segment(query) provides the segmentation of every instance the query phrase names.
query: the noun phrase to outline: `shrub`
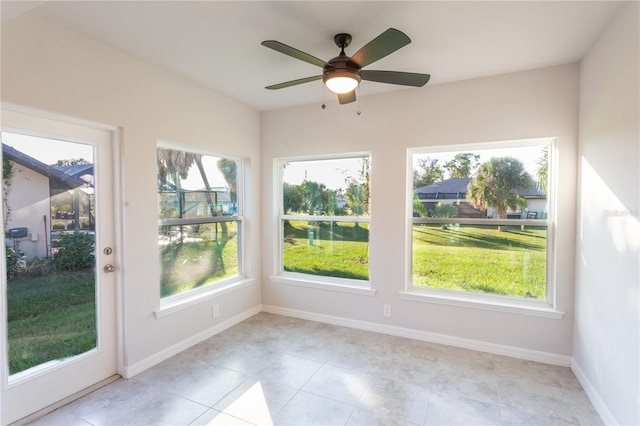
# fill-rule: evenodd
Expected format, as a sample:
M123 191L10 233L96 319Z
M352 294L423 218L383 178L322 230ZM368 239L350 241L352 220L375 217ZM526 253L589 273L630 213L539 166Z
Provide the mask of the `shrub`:
M413 199L413 217L427 217L428 213L424 205L422 204L417 195L414 194Z
M60 271L74 271L86 269L93 267L94 263L94 239L93 235L82 233L76 231L72 234L62 234L59 239L56 252L53 257L53 263L55 268Z
M24 266L20 259L20 255L17 251L12 248L7 246L6 249L6 261L7 279L9 280L13 278L20 273L24 271Z
M49 275L54 272L52 263L50 259L40 259L36 258L26 265L26 269L23 274L26 277L32 277L32 278L45 276Z
M439 202L436 206L434 210L434 216L438 218L453 218L457 217L458 213L457 207L455 205L448 203Z

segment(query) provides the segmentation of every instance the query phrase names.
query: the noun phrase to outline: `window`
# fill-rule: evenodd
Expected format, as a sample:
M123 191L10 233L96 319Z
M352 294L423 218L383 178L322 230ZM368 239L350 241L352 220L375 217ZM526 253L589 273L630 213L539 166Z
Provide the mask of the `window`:
M370 158L367 154L346 157L313 159L278 160L277 170L281 173L278 187L280 240L279 276L300 277L302 273L308 279L362 285L369 281L369 246Z
M242 188L239 170L241 170L239 160L183 150L161 145L157 148L158 168L158 243L161 268L160 293L162 298L177 295L188 291L218 283L228 282L242 275L241 249L242 235Z
M553 176L549 162L553 152L553 140L535 140L495 144L470 145L453 150L449 147L413 150L409 154L412 171L411 248L412 260L410 289L415 293L454 298L461 295L482 300L499 301L520 304L550 306L553 289L551 250L553 246Z

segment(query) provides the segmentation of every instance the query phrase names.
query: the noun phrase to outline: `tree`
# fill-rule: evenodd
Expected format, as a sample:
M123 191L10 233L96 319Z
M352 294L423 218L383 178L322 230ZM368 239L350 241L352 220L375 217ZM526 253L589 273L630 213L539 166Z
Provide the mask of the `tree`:
M353 182L349 184L346 190L345 195L349 203L349 206L353 215L358 216L365 214L366 210L366 188L364 184L358 184ZM358 224L356 221L356 227Z
M75 159L61 159L56 162L56 163L50 165L53 167L59 167L74 166L78 165L91 164L86 160L82 158L79 158Z
M548 147L543 148L541 157L537 163L538 167L536 175L537 179L537 184L539 192L543 194L547 194L548 188Z
M480 155L476 155L471 153L461 153L456 155L453 159L445 163L444 168L449 172L450 178L466 178L471 177L476 168L478 167Z
M195 164L198 169L205 186L205 197L208 207L211 216L216 216L216 206L211 196L212 191L202 161L202 154L200 154L164 148L157 148L158 174L165 179L169 176L176 186L176 191L178 196L179 210L178 217L182 217L183 211L180 180L187 178L190 168ZM229 240L228 225L223 221L215 224L216 234L214 256L223 273L225 268L222 253L226 244ZM218 239L218 224L220 227L222 236ZM183 235L183 230L181 224L181 242ZM228 176L223 172L226 181ZM235 174L235 168L233 172Z
M346 188L345 196L351 206L352 214L357 215L365 214L369 212L370 194L370 176L371 170L369 157L364 157L360 159L360 168L356 177L345 174L351 170L344 171ZM354 204L352 200L358 199L354 203L357 204L356 209L361 212L357 214L354 210ZM362 188L356 188L359 184Z
M284 182L283 185L283 209L285 214L288 214L300 212L303 210L304 197L302 189L300 185L295 185Z
M322 183L317 183L319 182L305 180L301 183L303 198L303 204L302 202L303 211L307 211L311 215L315 214L315 212L326 212L328 198L325 193L327 190L326 186Z
M498 218L505 218L507 209L524 208L527 204L526 199L517 192L530 187L533 182L532 178L525 170L523 165L518 159L511 157L494 157L481 165L476 173L469 183L467 189L467 197L475 207L485 209L493 207ZM499 230L504 230L501 226Z
M183 213L181 179L186 179L190 169L194 164L197 166L206 189L205 196L209 211L212 216L216 216L215 204L211 196L212 191L202 162L202 154L200 154L164 148L157 148L158 173L164 180L168 178L174 182L178 198L179 210L178 217L182 217ZM224 222L220 222L223 238L226 243L227 235L227 224Z
M229 187L230 191L230 197L232 202L235 203L237 202L237 161L232 159L224 158L219 158L216 164L219 170L223 175L225 181Z
M417 194L413 194L413 217L428 217L428 213L424 205L421 203Z
M414 169L413 174L413 187L414 189L432 184L433 183L442 180L444 173L442 168L438 163L438 159L431 159L429 156L424 158L419 158L417 167L421 170Z

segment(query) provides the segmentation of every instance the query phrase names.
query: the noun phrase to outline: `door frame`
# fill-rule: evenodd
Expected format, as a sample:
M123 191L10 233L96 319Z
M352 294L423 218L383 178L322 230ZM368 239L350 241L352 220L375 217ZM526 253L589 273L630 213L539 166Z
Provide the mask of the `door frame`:
M122 128L115 126L49 112L34 108L8 102L1 101L0 110L28 115L38 119L45 119L59 122L109 132L111 140L110 144L112 157L111 171L112 177L112 198L111 202L113 211L113 262L116 266L114 273L114 287L115 346L114 351L116 366L115 377L120 376L125 377L125 365L126 361L124 316L124 279L123 275L124 257L123 231L124 227L124 214L123 209L124 203L122 151L123 147ZM37 409L32 413L20 419L13 420L19 422L30 421L56 409L114 380L115 379L105 379L44 408ZM0 330L3 336L0 340L0 353L7 354L7 341L6 336L7 326L6 279L0 279ZM1 362L0 367L0 408L4 403L4 392L10 388L8 366L8 362ZM0 248L0 256L6 257L4 243ZM50 369L46 368L39 372L35 372L34 376L45 374ZM0 272L6 275L5 266L0 266ZM4 422L4 415L0 420ZM4 264L0 258L0 264Z

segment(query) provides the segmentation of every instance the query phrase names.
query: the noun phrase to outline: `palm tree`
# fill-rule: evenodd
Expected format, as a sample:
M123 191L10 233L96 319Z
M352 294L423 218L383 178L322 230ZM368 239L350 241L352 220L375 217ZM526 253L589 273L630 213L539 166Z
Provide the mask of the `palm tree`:
M538 190L543 194L547 194L548 188L548 154L549 150L546 146L542 151L541 157L537 163L538 167L537 174L538 186Z
M183 211L181 192L181 179L186 179L191 167L196 164L206 189L205 198L211 215L215 217L215 203L211 196L211 189L202 161L202 154L193 153L182 151L163 148L158 148L157 151L159 175L165 179L169 176L176 186L178 194L179 212L179 217L182 217Z
M202 161L202 154L200 154L164 148L157 148L158 173L163 178L170 177L176 186L176 191L178 195L179 212L178 216L182 218L184 211L181 183L181 179L186 179L190 169L195 163L198 169L205 187L205 196L210 216L216 216L216 204L211 196L212 191ZM217 263L224 273L224 262L222 256L222 252L228 240L228 228L226 222L220 222L221 234L221 238L218 238L218 223L215 224L216 236L215 242L216 246L215 254ZM183 230L181 225L180 235L182 240Z
M485 209L493 207L498 218L505 218L507 209L524 208L527 204L526 199L517 192L530 187L533 181L530 175L526 172L522 163L514 157L495 157L482 164L468 185L467 196L475 207ZM501 231L505 229L498 227Z

